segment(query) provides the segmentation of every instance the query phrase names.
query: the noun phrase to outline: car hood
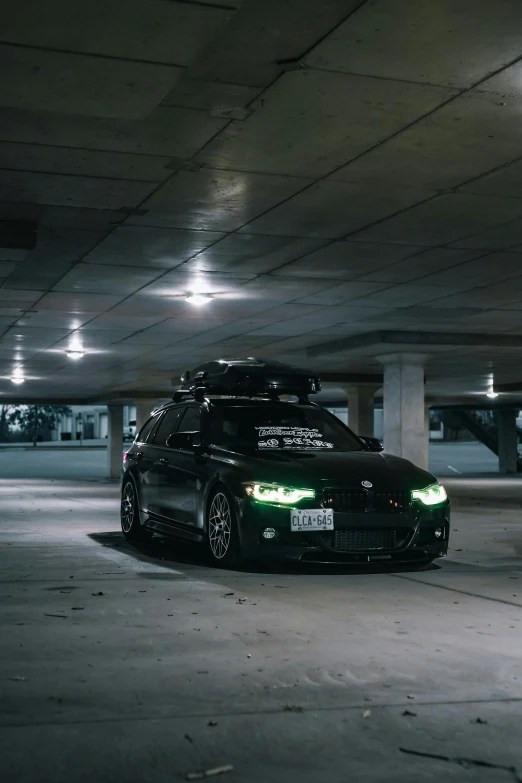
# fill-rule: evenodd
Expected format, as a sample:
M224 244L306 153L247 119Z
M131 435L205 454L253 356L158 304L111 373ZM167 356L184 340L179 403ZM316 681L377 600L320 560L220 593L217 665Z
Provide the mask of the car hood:
M251 480L283 484L287 483L292 486L317 489L323 487L333 486L348 488L358 488L362 481L370 481L376 490L383 489L407 490L424 488L437 480L431 474L417 467L407 460L382 452L354 452L272 451L245 457L243 465L251 475Z

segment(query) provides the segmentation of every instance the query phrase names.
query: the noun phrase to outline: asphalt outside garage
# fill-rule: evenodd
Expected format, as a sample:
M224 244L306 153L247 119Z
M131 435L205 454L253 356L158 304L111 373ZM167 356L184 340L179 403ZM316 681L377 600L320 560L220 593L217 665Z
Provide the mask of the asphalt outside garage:
M427 570L359 570L343 567L254 566L237 571L210 568L199 550L158 538L140 549L126 544L119 530L117 483L29 478L9 478L0 482L1 636L1 733L2 780L8 783L167 782L185 779L191 773L224 767L222 781L333 781L466 781L493 783L521 779L520 724L522 713L522 481L518 478L450 478L446 482L454 502L450 556Z

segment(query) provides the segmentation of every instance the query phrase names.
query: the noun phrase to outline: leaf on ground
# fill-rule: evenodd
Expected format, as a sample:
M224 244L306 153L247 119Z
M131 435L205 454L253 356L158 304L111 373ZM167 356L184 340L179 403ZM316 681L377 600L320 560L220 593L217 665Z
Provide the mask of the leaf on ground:
M188 773L186 776L186 780L199 780L227 773L233 771L234 767L231 765L226 765L222 766L209 769L203 771Z

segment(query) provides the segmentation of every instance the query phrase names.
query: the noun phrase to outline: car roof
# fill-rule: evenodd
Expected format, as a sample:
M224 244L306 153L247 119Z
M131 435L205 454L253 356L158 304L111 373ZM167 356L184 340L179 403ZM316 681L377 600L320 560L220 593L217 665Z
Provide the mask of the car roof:
M266 399L267 398L248 398L226 397L218 397L214 398L210 397L208 401L212 407L248 407L283 406L290 405L295 406L299 404L294 402ZM185 400L177 402L170 402L165 404L156 410L155 413L165 410L171 407L190 404L194 404L195 400L189 398ZM304 404L300 402L298 407L318 407L311 402Z

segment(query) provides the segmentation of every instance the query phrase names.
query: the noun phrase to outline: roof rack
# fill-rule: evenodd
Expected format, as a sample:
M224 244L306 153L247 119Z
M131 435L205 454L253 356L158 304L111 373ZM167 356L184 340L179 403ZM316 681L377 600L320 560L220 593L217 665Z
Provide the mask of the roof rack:
M229 396L260 397L278 400L280 395L296 395L300 402L308 402L308 394L319 392L321 388L319 377L303 370L275 361L267 361L250 357L246 359L222 359L206 363L184 373L181 377L182 388L172 398L178 403L188 396L201 401L209 394Z

